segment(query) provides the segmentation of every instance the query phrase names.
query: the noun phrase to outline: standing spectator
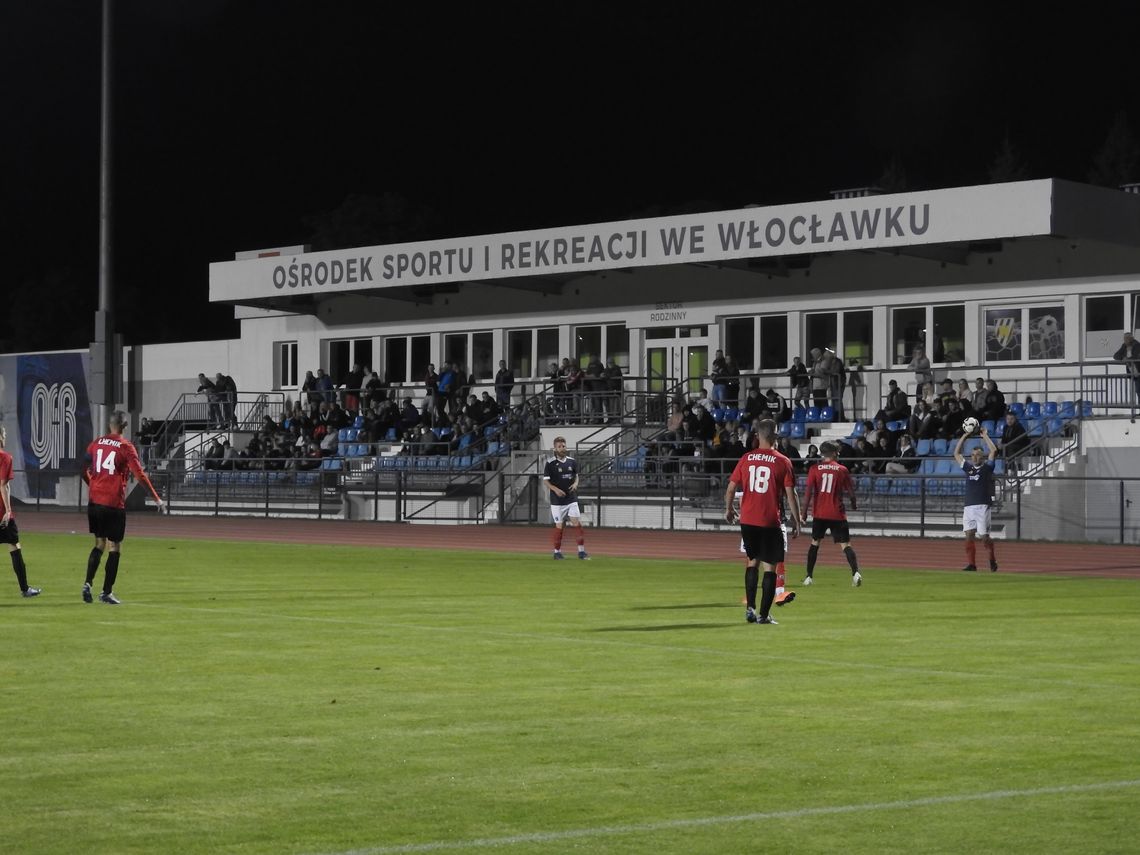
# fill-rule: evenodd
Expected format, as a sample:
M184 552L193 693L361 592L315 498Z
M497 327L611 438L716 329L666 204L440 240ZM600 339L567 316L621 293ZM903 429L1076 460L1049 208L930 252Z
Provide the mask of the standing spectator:
M786 372L791 381L791 397L793 406L809 406L810 377L808 368L799 356L794 356L792 365Z
M311 370L308 370L301 387L301 392L305 397L305 401L311 410L318 407L322 399L321 395L318 388L317 379Z
M994 460L998 449L983 427L980 434L988 448L987 456L979 446L972 449L970 461L966 461L961 452L966 436L960 436L954 450L955 463L964 471L967 478L963 519L963 529L966 539L966 551L968 563L962 570L969 572L976 572L976 535L980 535L987 550L991 572L998 571L993 542L989 533L991 521L991 508L993 493Z
M345 410L355 414L360 410L360 401L364 382L365 372L359 363L353 363L352 368L348 374L343 388L342 405Z
M604 399L606 392L605 367L598 357L594 356L589 361L584 373L583 384L587 402L586 410L593 415L601 415L604 410Z
M812 392L815 407L822 408L828 405L829 400L838 384L836 361L834 354L828 349L812 348L810 352L813 360L810 372Z
M807 554L805 586L813 584L813 575L820 543L829 530L835 542L843 552L851 570L852 586L859 587L862 581L856 554L850 543L849 527L843 499L847 496L852 510L856 510L855 486L846 467L837 461L838 449L833 442L823 442L819 450L823 460L811 468L808 476L803 507L805 522L814 513L815 518L812 524L811 541Z
M738 407L740 403L740 371L733 356L729 355L725 359L723 375L723 380L725 395L723 399L726 406L732 408Z
M1029 439L1026 429L1018 420L1016 416L1010 409L1005 414L1005 425L1001 438L1001 448L1006 467L1015 473L1019 470L1019 456L1025 453L1029 446Z
M434 364L429 364L423 381L426 389L426 394L430 402L429 406L435 410L438 410L440 406L438 402L439 392L438 388L439 376L436 372L436 368Z
M87 449L82 478L89 488L88 516L90 533L95 536L95 545L88 558L85 582L82 591L83 602L93 602L91 586L105 551L109 550L100 602L111 605L121 603L112 593L119 566L121 544L125 535L126 520L125 503L128 476L133 474L137 481L147 487L162 512L163 502L139 462L133 444L121 435L128 422L123 411L114 411L109 418L109 432L91 442Z
M457 366L453 364L444 363L438 378L437 389L436 410L439 416L455 409L455 397L459 380Z
M478 425L484 421L485 415L481 404L476 396L472 394L468 396L467 401L462 411L462 415L466 416L473 424Z
M552 539L554 559L564 559L561 549L564 523L567 519L577 528L577 550L579 559L588 560L589 556L585 549L583 529L581 523L577 492L579 481L578 467L575 459L567 455L567 446L565 437L557 436L553 441L554 456L548 460L544 470L543 479L550 493L551 509L554 531Z
M827 349L832 356L832 373L829 386L829 397L835 420L841 421L845 420L843 405L844 392L847 381L847 373L844 361L839 358L832 347Z
M365 385L365 398L363 404L363 409L369 409L375 404L384 402L387 398L387 389L384 383L380 378L377 372L373 371L370 376Z
M217 373L215 380L218 395L220 399L224 415L225 426L236 427L235 410L237 399L237 391L236 384L231 376Z
M924 348L917 345L914 349L912 359L907 367L915 372L915 376L917 388L921 389L928 383L934 383L934 377L929 358L926 356Z
M978 376L975 380L975 387L971 394L971 401L972 411L976 413L981 412L985 406L987 391L984 378Z
M555 362L550 361L546 377L550 391L550 402L548 410L551 414L564 414L567 407L565 385L559 365Z
M323 368L319 368L317 372L316 387L321 396L320 400L329 405L333 403L335 396L333 382Z
M13 458L6 450L6 428L0 424L0 543L7 546L19 587L24 598L35 597L41 593L41 589L30 587L27 581L26 569L19 537L19 530L13 514L10 486L13 473Z
M459 410L461 410L465 403L471 395L473 389L477 382L474 374L468 373L465 367L459 363L455 363L455 368L457 373L458 383L456 390L456 408L451 414L453 418Z
M623 418L623 374L621 368L614 357L610 357L605 370L606 383L608 392L607 405L607 421L612 421Z
M1136 342L1131 332L1124 333L1122 346L1114 354L1114 359L1124 363L1126 372L1131 378L1133 386L1134 404L1140 399L1140 343Z
M220 427L223 421L221 405L216 384L208 379L203 373L198 373L199 382L198 393L205 394L208 406L208 420L211 427Z
M512 370L508 368L505 360L499 360L499 367L494 380L496 399L498 406L506 411L510 406L511 396L515 382L515 378Z
M776 596L776 568L784 559L786 536L781 517L782 499L787 498L793 537L798 535L800 526L800 509L795 489L795 479L791 462L775 449L776 423L766 418L757 427L757 449L741 457L731 476L724 495L726 521L730 523L738 521L734 503L737 492L742 494L739 518L742 538L748 561L745 568L746 622L764 625L777 623L769 615ZM757 610L757 589L762 587L762 596Z
M847 384L851 391L852 408L849 416L853 419L858 419L866 416L866 384L862 373L863 369L858 359L852 359L850 367L848 371Z
M582 413L582 391L583 373L579 365L572 363L569 358L564 358L560 372L566 395L566 401L568 409L578 414Z
M726 391L724 378L726 362L723 351L718 349L711 364L709 377L712 390L710 398L716 405L726 399Z

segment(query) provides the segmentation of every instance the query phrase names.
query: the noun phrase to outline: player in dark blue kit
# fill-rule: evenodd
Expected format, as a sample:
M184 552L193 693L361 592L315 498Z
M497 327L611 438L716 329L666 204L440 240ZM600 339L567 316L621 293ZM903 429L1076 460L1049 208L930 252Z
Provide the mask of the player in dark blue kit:
M552 539L554 559L564 559L561 549L564 522L568 519L577 529L577 544L578 558L584 560L590 559L584 547L584 537L580 517L580 511L577 499L578 471L576 460L566 455L566 439L560 436L554 439L553 448L555 456L548 461L544 470L543 479L548 488L550 495L552 517L555 527Z
M983 427L979 434L989 449L988 458L980 447L975 447L971 452L971 460L965 460L961 451L968 434L960 435L955 447L954 456L957 465L962 468L967 478L963 519L963 528L966 539L966 551L968 563L962 570L969 572L976 572L976 535L981 536L989 556L990 571L998 571L993 542L990 536L991 508L994 491L993 479L994 473L994 461L998 449Z

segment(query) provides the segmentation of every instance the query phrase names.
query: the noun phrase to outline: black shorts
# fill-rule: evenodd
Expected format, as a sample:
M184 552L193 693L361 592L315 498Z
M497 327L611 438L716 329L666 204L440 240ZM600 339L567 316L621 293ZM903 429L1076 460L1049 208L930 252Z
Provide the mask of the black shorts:
M767 564L776 565L784 560L786 539L785 531L780 527L763 527L741 524L741 535L747 556L751 560L757 560Z
M19 533L15 518L11 518L6 526L0 527L0 544L11 545L16 545L19 541Z
M830 528L834 543L845 543L850 541L848 520L826 520L815 517L812 522L811 540L816 541L821 541Z
M125 536L126 518L126 510L95 504L88 504L89 532L99 538L103 538L116 543L122 542Z

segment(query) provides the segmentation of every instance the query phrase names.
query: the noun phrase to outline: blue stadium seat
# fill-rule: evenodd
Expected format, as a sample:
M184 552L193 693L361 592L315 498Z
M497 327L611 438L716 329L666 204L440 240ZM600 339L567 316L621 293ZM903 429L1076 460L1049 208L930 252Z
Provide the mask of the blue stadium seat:
M395 456L395 468L398 470L404 470L412 467L411 458L403 456Z
M1004 419L995 421L993 429L989 431L991 436L1000 438L1004 434L1005 424Z
M495 441L487 442L487 455L495 455L499 453L499 442Z
M962 448L962 452L964 456L967 455L976 448L981 448L985 449L985 443L979 438L973 437L966 440Z
M496 425L488 425L484 430L484 438L490 438L496 435L500 428Z
M948 440L939 438L934 440L933 441L933 453L937 456L945 456L950 454L950 444Z
M338 441L343 442L348 442L348 428L341 428L338 433Z
M856 421L851 432L849 436L851 438L857 438L863 436L864 430L863 423L860 421Z
M1070 401L1065 401L1061 403L1059 415L1066 419L1071 419L1076 417L1076 411L1074 402Z
M778 429L778 435L782 437L791 437L792 423L794 422L786 421L779 424Z
M715 422L721 422L725 421L726 415L725 409L721 407L714 407L710 414Z
M740 417L740 409L737 407L728 407L725 412L725 421L739 421Z
M363 416L359 415L355 417L352 427L358 430L364 428L365 421Z
M348 443L343 441L338 444L337 451L337 455L343 457L348 455L348 451L350 447Z
M870 492L873 484L873 480L871 476L861 475L857 479L856 490L857 494L865 494Z
M926 456L930 454L932 449L932 441L929 439L921 439L917 441L916 448L916 454L920 456Z
M355 442L358 438L359 434L359 430L350 427L347 431L347 442Z
M1083 401L1080 404L1080 412L1082 417L1091 417L1093 413L1093 408L1091 402Z
M433 465L431 458L426 456L420 456L413 458L413 467L416 469L427 469Z
M802 439L806 437L806 431L807 431L805 423L801 422L792 422L790 438L794 439Z
M1050 417L1046 423L1046 430L1049 435L1060 435L1064 429L1064 420L1059 417Z
M999 457L994 462L994 469L995 475L999 476L1003 474L1005 468L1003 459Z
M385 440L390 442L396 440L398 435L396 427L390 427L386 433Z
M792 420L795 422L805 422L808 418L808 410L801 406L797 406L793 412Z
M819 421L819 407L811 406L806 409L803 419L796 419L796 421L811 422Z
M1042 415L1045 417L1053 417L1058 415L1059 409L1058 403L1053 401L1046 401L1042 407Z
M894 432L905 431L907 427L907 420L895 420L887 423L887 428Z
M1025 405L1025 417L1031 419L1036 419L1041 417L1041 406L1039 402L1032 402Z
M927 458L922 461L920 471L921 475L932 475L936 474L938 461L932 458Z
M957 468L954 460L944 458L936 462L935 474L942 475L946 475L954 473Z
M994 420L985 420L981 422L982 429L983 427L988 434L994 435L996 429L996 425Z
M443 434L443 428L439 427L431 427L431 432L437 440L442 438Z
M833 408L829 406L825 406L820 408L817 421L824 422L830 422L834 421L834 416L835 416Z
M1019 402L1011 403L1008 408L1011 411L1017 416L1019 420L1025 415L1025 408L1023 404Z
M875 478L874 489L874 493L881 495L889 494L891 490L892 478L882 477Z
M1040 418L1026 418L1025 425L1027 434L1032 437L1041 437L1044 432L1042 421Z
M471 468L472 463L472 455L462 455L458 457L458 466L463 469Z

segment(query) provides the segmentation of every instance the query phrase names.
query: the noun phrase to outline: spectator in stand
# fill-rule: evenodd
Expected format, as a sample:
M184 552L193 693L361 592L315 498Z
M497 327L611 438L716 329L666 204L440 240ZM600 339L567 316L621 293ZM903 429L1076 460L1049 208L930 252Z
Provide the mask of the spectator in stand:
M221 426L223 422L222 410L216 385L202 373L198 373L199 385L197 392L205 395L208 409L207 419L211 427Z
M215 378L215 384L222 407L225 425L236 429L237 425L235 414L237 398L237 391L236 384L232 377L218 372Z
M950 439L955 438L961 431L962 425L967 415L961 409L957 397L953 397L946 403L943 418L943 424L940 432L943 437Z
M702 387L699 393L691 397L691 403L695 406L699 405L706 410L711 411L715 407L715 403L709 395L707 389Z
M231 444L229 439L224 439L222 445L222 458L220 464L220 468L228 470L233 470L238 467L239 455L235 448ZM256 443L256 437L251 437L251 443Z
M464 406L472 392L477 382L475 376L467 371L463 365L456 363L455 366L459 380L456 392L456 409L450 414L454 417Z
M768 402L760 396L758 390L754 388L750 388L743 404L740 410L740 419L750 425L754 420L770 417Z
M377 372L373 371L365 384L365 395L363 403L364 408L369 409L375 404L387 400L387 389Z
M1131 332L1124 332L1122 346L1114 354L1114 360L1124 363L1126 374L1131 378L1133 387L1134 405L1140 398L1140 344L1135 339Z
M436 372L436 368L434 364L429 364L423 379L427 396L430 400L429 406L433 411L438 410L440 406L438 402L439 392L438 386L439 376Z
M311 409L315 409L323 399L319 391L316 377L310 369L307 371L301 387L301 397L305 405Z
M876 455L875 450L871 447L865 438L860 437L856 439L853 451L853 457L856 463L855 467L850 471L864 473L872 473Z
M420 412L416 407L410 397L403 398L403 406L400 412L398 423L398 434L402 435L406 433L419 423L420 417Z
M995 380L985 380L986 396L985 403L977 417L981 421L990 420L996 421L1005 417L1006 405L1004 394L999 390Z
M934 380L934 375L931 369L931 363L922 346L916 346L913 352L912 358L907 368L915 372L916 386L921 389L927 384L933 384Z
M886 463L885 471L889 474L909 474L915 472L920 464L912 438L909 434L903 434L899 439L898 447L894 454L894 458Z
M473 424L482 424L485 418L482 405L474 394L468 396L466 404L463 408L462 415L467 417Z
M949 378L945 378L942 382L938 395L939 399L947 404L950 400L958 400L958 395L955 390L953 380Z
M316 387L319 391L323 402L330 405L333 403L335 396L334 386L332 380L322 367L317 370Z
M792 366L785 372L790 378L791 398L793 405L806 407L810 405L810 375L807 367L799 356L794 356Z
M885 405L879 414L887 421L903 420L909 418L911 410L906 393L900 389L896 380L892 379L888 383L888 392Z
M975 385L971 395L971 404L973 413L978 413L984 409L987 394L987 390L985 386L985 379L978 376L975 380Z
M491 398L489 391L483 391L480 404L483 414L483 421L489 421L498 419L502 410L495 400Z
M727 396L724 377L725 373L726 361L723 351L718 349L711 364L709 377L712 390L710 399L715 405L725 400Z
M926 383L919 389L917 393L920 399L929 406L933 408L935 403L939 401L939 397L933 383Z
M866 415L866 387L862 373L863 369L858 359L852 358L847 373L847 385L851 392L852 407L849 415L856 420L862 414Z
M805 464L797 447L786 437L777 437L775 448L792 462L794 471L801 472L805 470Z
M703 444L710 445L716 432L716 423L708 410L698 404L693 409L693 414L696 419L695 435Z
M358 413L360 406L361 392L364 385L364 371L359 363L353 363L352 367L345 380L342 395L342 405L345 410L353 414Z
M877 419L873 422L865 420L862 424L862 435L868 442L872 446L876 446L880 430L885 430L885 422L881 419Z
M601 416L604 411L604 399L606 394L605 367L597 356L591 356L583 375L584 412L594 416Z
M811 349L812 363L810 371L812 393L814 404L818 409L827 406L832 389L833 379L836 374L835 358L831 351L817 347Z
M501 409L505 410L510 407L512 390L515 384L515 378L512 370L508 368L505 360L499 360L499 367L494 380L496 399L497 403Z
M222 446L216 439L212 439L206 449L202 456L203 461L203 465L206 470L216 470L221 468L221 461L223 457L223 450Z
M581 416L583 409L582 397L584 376L580 366L564 357L560 371L560 375L565 390L567 410Z
M889 432L885 432L878 437L877 442L872 451L874 459L873 471L879 474L884 473L888 462L894 455L893 443Z
M829 402L833 410L835 420L841 421L845 420L843 404L844 393L847 382L847 370L843 359L839 358L835 351L834 342L828 350L832 353L834 360L834 371L830 384Z
M1007 410L1004 417L1005 425L1000 441L1002 454L1007 468L1015 474L1019 469L1019 458L1029 449L1030 441L1027 431L1012 411Z
M617 359L610 357L609 364L605 366L605 390L610 393L605 402L605 422L612 422L621 418L622 413L621 398L625 381L622 381L621 368Z
M724 406L729 407L738 407L740 402L740 372L734 357L730 355L725 358L724 375L723 379L725 391Z
M457 366L449 363L444 363L439 375L437 384L436 407L436 413L440 415L454 411L455 405L454 400L460 380Z
M968 381L964 378L958 381L956 391L960 406L964 412L968 414L973 411L973 394Z
M782 423L792 418L792 410L787 400L781 397L774 389L770 388L766 392L765 399L770 417L774 419L777 423Z

